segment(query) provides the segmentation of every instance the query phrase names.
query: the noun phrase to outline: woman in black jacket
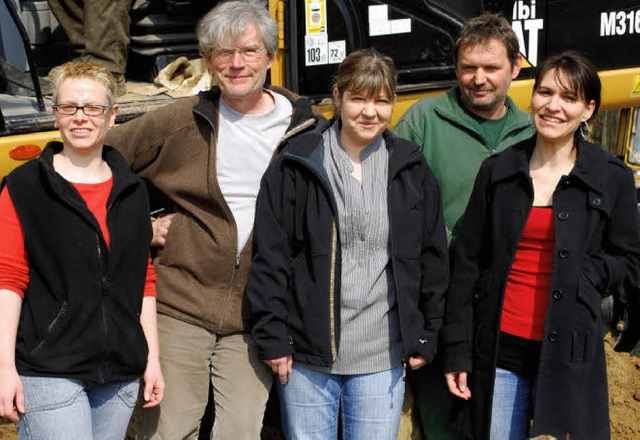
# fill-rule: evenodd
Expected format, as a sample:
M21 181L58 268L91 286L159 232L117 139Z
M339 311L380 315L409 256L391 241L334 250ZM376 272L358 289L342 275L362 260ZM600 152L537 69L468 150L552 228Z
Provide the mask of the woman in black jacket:
M601 300L625 280L637 282L640 247L634 177L624 163L583 139L588 132L588 121L594 118L599 107L601 84L593 65L577 53L569 52L548 58L538 67L530 108L537 135L484 161L453 248L451 282L448 294L443 339L446 378L451 392L462 399L459 421L477 439L523 439L543 434L562 439L610 439Z
M315 131L288 140L279 156L265 173L258 198L254 236L255 255L247 288L255 337L261 358L280 378L278 386L286 438L337 439L338 409L342 413L343 438L396 439L404 393L404 365L416 370L434 358L443 311L443 297L448 277L447 247L438 185L416 145L397 138L387 130L395 99L396 71L391 59L370 49L351 53L340 66L333 93L338 116Z

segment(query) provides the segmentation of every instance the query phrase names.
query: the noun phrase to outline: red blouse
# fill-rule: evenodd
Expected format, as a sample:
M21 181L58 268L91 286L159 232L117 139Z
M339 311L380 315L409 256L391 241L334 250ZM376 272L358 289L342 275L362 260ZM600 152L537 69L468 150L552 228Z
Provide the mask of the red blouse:
M24 247L24 235L22 227L9 192L5 188L0 194L0 289L5 289L13 291L24 298L24 293L27 287L29 280L28 256ZM78 191L97 221L108 247L110 244L110 237L106 222L107 208L107 201L113 185L113 179L104 182L95 184L76 183L71 182ZM144 296L156 296L156 275L150 258L149 257L144 292Z
M501 331L530 340L542 341L550 284L554 245L555 241L555 231L552 207L533 207L529 215L508 276L501 320Z

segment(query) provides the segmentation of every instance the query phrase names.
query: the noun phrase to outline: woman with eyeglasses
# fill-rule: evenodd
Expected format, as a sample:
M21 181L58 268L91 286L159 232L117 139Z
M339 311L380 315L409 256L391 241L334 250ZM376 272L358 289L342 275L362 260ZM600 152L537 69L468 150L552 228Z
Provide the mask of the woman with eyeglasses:
M103 144L107 130L114 125L118 106L114 103L116 81L106 69L91 63L73 62L60 66L56 79L53 105L55 125L60 131L62 142L49 142L40 157L19 167L7 176L0 198L0 415L16 422L19 439L123 439L138 396L142 376L144 407L157 406L163 398L164 382L160 368L156 327L155 276L149 257L151 234L148 200L144 183L130 171L123 157L113 149Z
M276 375L286 439L338 439L338 419L341 414L342 439L396 440L404 394L405 368L416 370L434 359L448 275L447 245L439 189L434 176L416 145L398 138L387 129L394 106L397 76L393 60L372 49L354 51L341 62L333 89L336 117L315 130L287 140L281 152L264 175L258 197L254 233L254 258L246 292L251 306L254 336L260 357Z

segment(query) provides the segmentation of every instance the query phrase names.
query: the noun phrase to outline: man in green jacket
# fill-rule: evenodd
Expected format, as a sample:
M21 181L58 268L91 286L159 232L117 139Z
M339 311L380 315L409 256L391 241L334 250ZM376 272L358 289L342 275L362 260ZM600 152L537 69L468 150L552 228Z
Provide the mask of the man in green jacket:
M485 14L468 21L461 30L454 52L458 85L439 97L421 99L402 116L395 128L396 134L418 144L435 174L441 189L446 227L450 241L457 224L464 213L481 162L489 156L533 135L534 130L528 115L519 109L507 95L512 80L518 76L521 66L521 59L518 40L509 23L504 17L494 14ZM430 440L444 440L461 438L450 426L455 399L448 391L439 358L433 364L414 373L412 380L418 411L425 437Z

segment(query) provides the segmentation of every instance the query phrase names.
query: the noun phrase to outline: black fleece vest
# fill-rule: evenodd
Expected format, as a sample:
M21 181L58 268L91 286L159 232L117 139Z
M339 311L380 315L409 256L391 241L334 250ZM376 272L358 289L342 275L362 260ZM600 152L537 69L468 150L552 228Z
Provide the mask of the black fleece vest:
M22 307L16 343L16 365L19 373L26 375L76 378L91 383L103 383L140 377L146 367L147 345L139 319L141 310L151 235L148 199L143 182L130 170L119 152L104 146L103 157L111 168L114 182L107 206L107 223L110 234L110 250L106 245L98 224L76 189L53 170L53 155L62 149L62 143L52 142L47 145L40 158L20 166L7 177L7 185L23 229L25 246L29 265L29 281Z

